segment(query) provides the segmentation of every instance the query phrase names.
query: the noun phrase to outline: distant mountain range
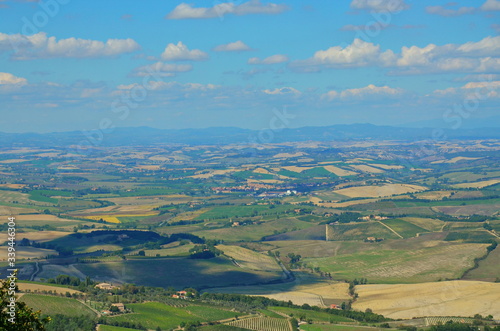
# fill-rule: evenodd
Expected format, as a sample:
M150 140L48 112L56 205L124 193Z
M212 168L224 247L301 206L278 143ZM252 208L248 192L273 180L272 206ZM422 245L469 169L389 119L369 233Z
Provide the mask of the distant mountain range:
M414 140L433 140L434 129L426 128L380 126L369 124L352 124L348 125L336 125L320 127L312 127L290 128L274 131L270 129L253 130L230 127L217 127L201 129L159 129L144 127L115 128L111 132L93 131L84 132L80 131L45 133L0 133L0 147L51 147L75 145L114 146L148 145L177 143L182 144L228 144L233 143L248 144L293 142L306 141L332 141L358 139ZM500 129L496 127L469 129L465 128L456 130L448 129L442 129L446 138L441 137L440 140L449 139L500 139Z

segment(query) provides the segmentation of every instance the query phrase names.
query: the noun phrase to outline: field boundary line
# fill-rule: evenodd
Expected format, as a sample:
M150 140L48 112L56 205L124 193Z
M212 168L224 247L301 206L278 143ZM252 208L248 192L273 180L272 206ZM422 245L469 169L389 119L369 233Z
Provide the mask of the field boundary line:
M381 224L384 226L395 234L402 239L404 239L400 234L384 223L380 221L377 222Z

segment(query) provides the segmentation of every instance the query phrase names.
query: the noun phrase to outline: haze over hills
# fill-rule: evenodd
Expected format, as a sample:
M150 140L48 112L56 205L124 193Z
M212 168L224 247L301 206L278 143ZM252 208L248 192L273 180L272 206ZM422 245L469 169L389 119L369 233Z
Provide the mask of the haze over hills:
M42 146L40 147L78 145L107 146L120 146L150 144L178 143L187 144L224 144L237 143L248 144L311 141L323 141L361 139L416 140L475 139L493 139L500 138L499 128L491 127L468 129L441 129L444 131L437 131L431 128L409 128L386 126L380 126L369 124L352 124L350 125L336 125L320 127L312 127L288 128L280 130L274 130L267 128L259 130L254 130L231 127L215 127L200 129L159 129L147 127L138 127L116 128L106 132L98 130L45 133L0 133L1 146L5 147Z

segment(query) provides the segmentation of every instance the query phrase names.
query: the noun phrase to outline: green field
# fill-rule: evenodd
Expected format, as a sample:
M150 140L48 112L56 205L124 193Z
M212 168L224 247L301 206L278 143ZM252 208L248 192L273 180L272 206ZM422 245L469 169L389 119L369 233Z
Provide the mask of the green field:
M233 318L237 313L226 310L214 308L206 306L199 306L191 305L180 308L169 306L165 304L157 302L150 302L139 304L128 304L127 307L132 309L133 313L118 316L109 318L113 320L126 321L141 324L151 329L155 329L159 326L163 329L167 329L176 328L181 322L198 321L202 322L219 320Z
M374 283L406 283L436 281L440 279L455 279L461 277L464 271L472 267L474 258L484 255L487 244L456 244L454 245L442 245L431 247L410 248L398 247L390 250L387 246L381 246L379 250L361 251L356 253L316 258L306 258L302 259L310 266L319 267L323 271L330 272L334 279L345 279L350 280L363 277Z
M110 262L79 264L74 265L77 269L95 279L118 279L124 282L165 288L171 286L180 289L187 287L212 287L264 283L281 278L281 272L273 271L258 271L239 268L226 258L220 257L206 260L200 260L180 258L150 258L138 260L131 260L116 262Z
M315 226L312 223L298 220L294 218L283 218L273 221L269 221L259 224L234 227L210 230L205 230L194 232L196 235L210 239L223 239L229 242L232 241L258 241L267 236L270 236L277 233L292 231L295 229L303 229Z
M444 240L449 241L460 241L468 243L487 243L497 238L488 232L483 230L479 231L474 231L470 230L472 231L449 232Z
M387 219L387 220L380 221L385 224L391 228L399 234L404 238L407 238L414 237L419 233L427 232L429 231L425 229L400 219Z
M495 250L491 251L486 259L478 262L478 268L474 269L467 273L463 279L472 280L495 281L500 277L500 263L497 262L500 261L500 249L498 246Z
M388 239L395 239L400 238L392 232L381 224L377 222L359 222L361 223L340 224L331 226L333 230L329 240L363 240L368 237L372 237Z
M288 320L268 317L251 317L253 318L248 318L230 322L225 324L233 326L240 327L246 329L264 331L292 331Z
M170 329L175 328L182 322L197 321L202 319L196 316L192 315L183 308L178 308L157 302L147 302L149 303L137 304L128 304L127 307L132 309L133 313L111 317L108 319L119 321L126 321L134 323L139 323L150 329L156 329L158 326L163 329Z
M85 315L90 317L94 317L95 313L89 308L80 302L74 299L59 297L43 295L33 294L24 294L19 300L24 302L35 311L41 310L43 314L51 315L52 314L63 314L69 316L76 316Z
M221 206L215 207L208 211L196 217L195 219L199 220L222 219L240 217L248 217L262 215L277 215L293 211L297 207L293 205L252 205L248 206L244 205L242 206Z

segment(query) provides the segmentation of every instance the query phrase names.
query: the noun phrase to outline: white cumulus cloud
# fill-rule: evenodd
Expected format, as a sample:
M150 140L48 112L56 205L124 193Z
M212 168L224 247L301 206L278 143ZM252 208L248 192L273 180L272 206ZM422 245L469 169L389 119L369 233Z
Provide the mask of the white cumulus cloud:
M57 40L56 37L48 37L45 32L40 32L30 36L25 36L18 34L11 35L0 33L0 51L11 51L13 60L25 60L45 58L85 58L108 57L114 57L126 53L130 53L140 49L139 44L132 39L109 39L105 42L94 40L75 38L70 38Z
M384 11L391 12L400 12L398 11L409 9L409 5L403 0L352 0L351 5L350 3L351 8L355 9L372 10L370 11L380 12Z
M232 2L219 3L211 7L200 7L196 8L191 5L186 3L182 3L175 7L173 11L166 15L165 19L201 19L222 17L228 14L238 15L239 16L253 14L278 14L287 10L288 6L281 4L268 3L264 4L259 0L251 0L238 5Z
M164 77L168 77L175 76L176 73L179 73L191 71L193 67L191 64L170 64L159 61L153 64L139 67L134 70L132 74L133 76L144 77L149 76L156 75Z
M499 11L500 9L500 1L498 0L487 0L480 8L481 10L488 11Z
M263 90L264 93L272 95L300 95L301 93L300 91L292 87L281 87L283 88L267 89Z
M248 51L252 50L250 47L240 40L239 41L233 42L226 44L219 45L214 48L214 51L223 52L235 52Z
M328 100L343 99L361 99L381 97L385 98L388 97L394 97L399 96L405 93L404 89L396 88L392 88L388 86L378 86L371 84L367 86L360 88L348 89L340 91L332 90L322 95L323 98Z
M161 56L162 59L168 61L201 61L206 60L209 58L208 54L202 51L197 49L189 50L187 46L180 41L177 44L169 43L166 47L164 51Z
M11 74L10 73L0 72L0 85L16 85L20 86L25 85L27 84L27 80L24 78L18 77Z
M289 60L288 56L280 54L276 54L263 59L261 59L257 57L253 57L248 60L248 64L274 64L286 62Z

